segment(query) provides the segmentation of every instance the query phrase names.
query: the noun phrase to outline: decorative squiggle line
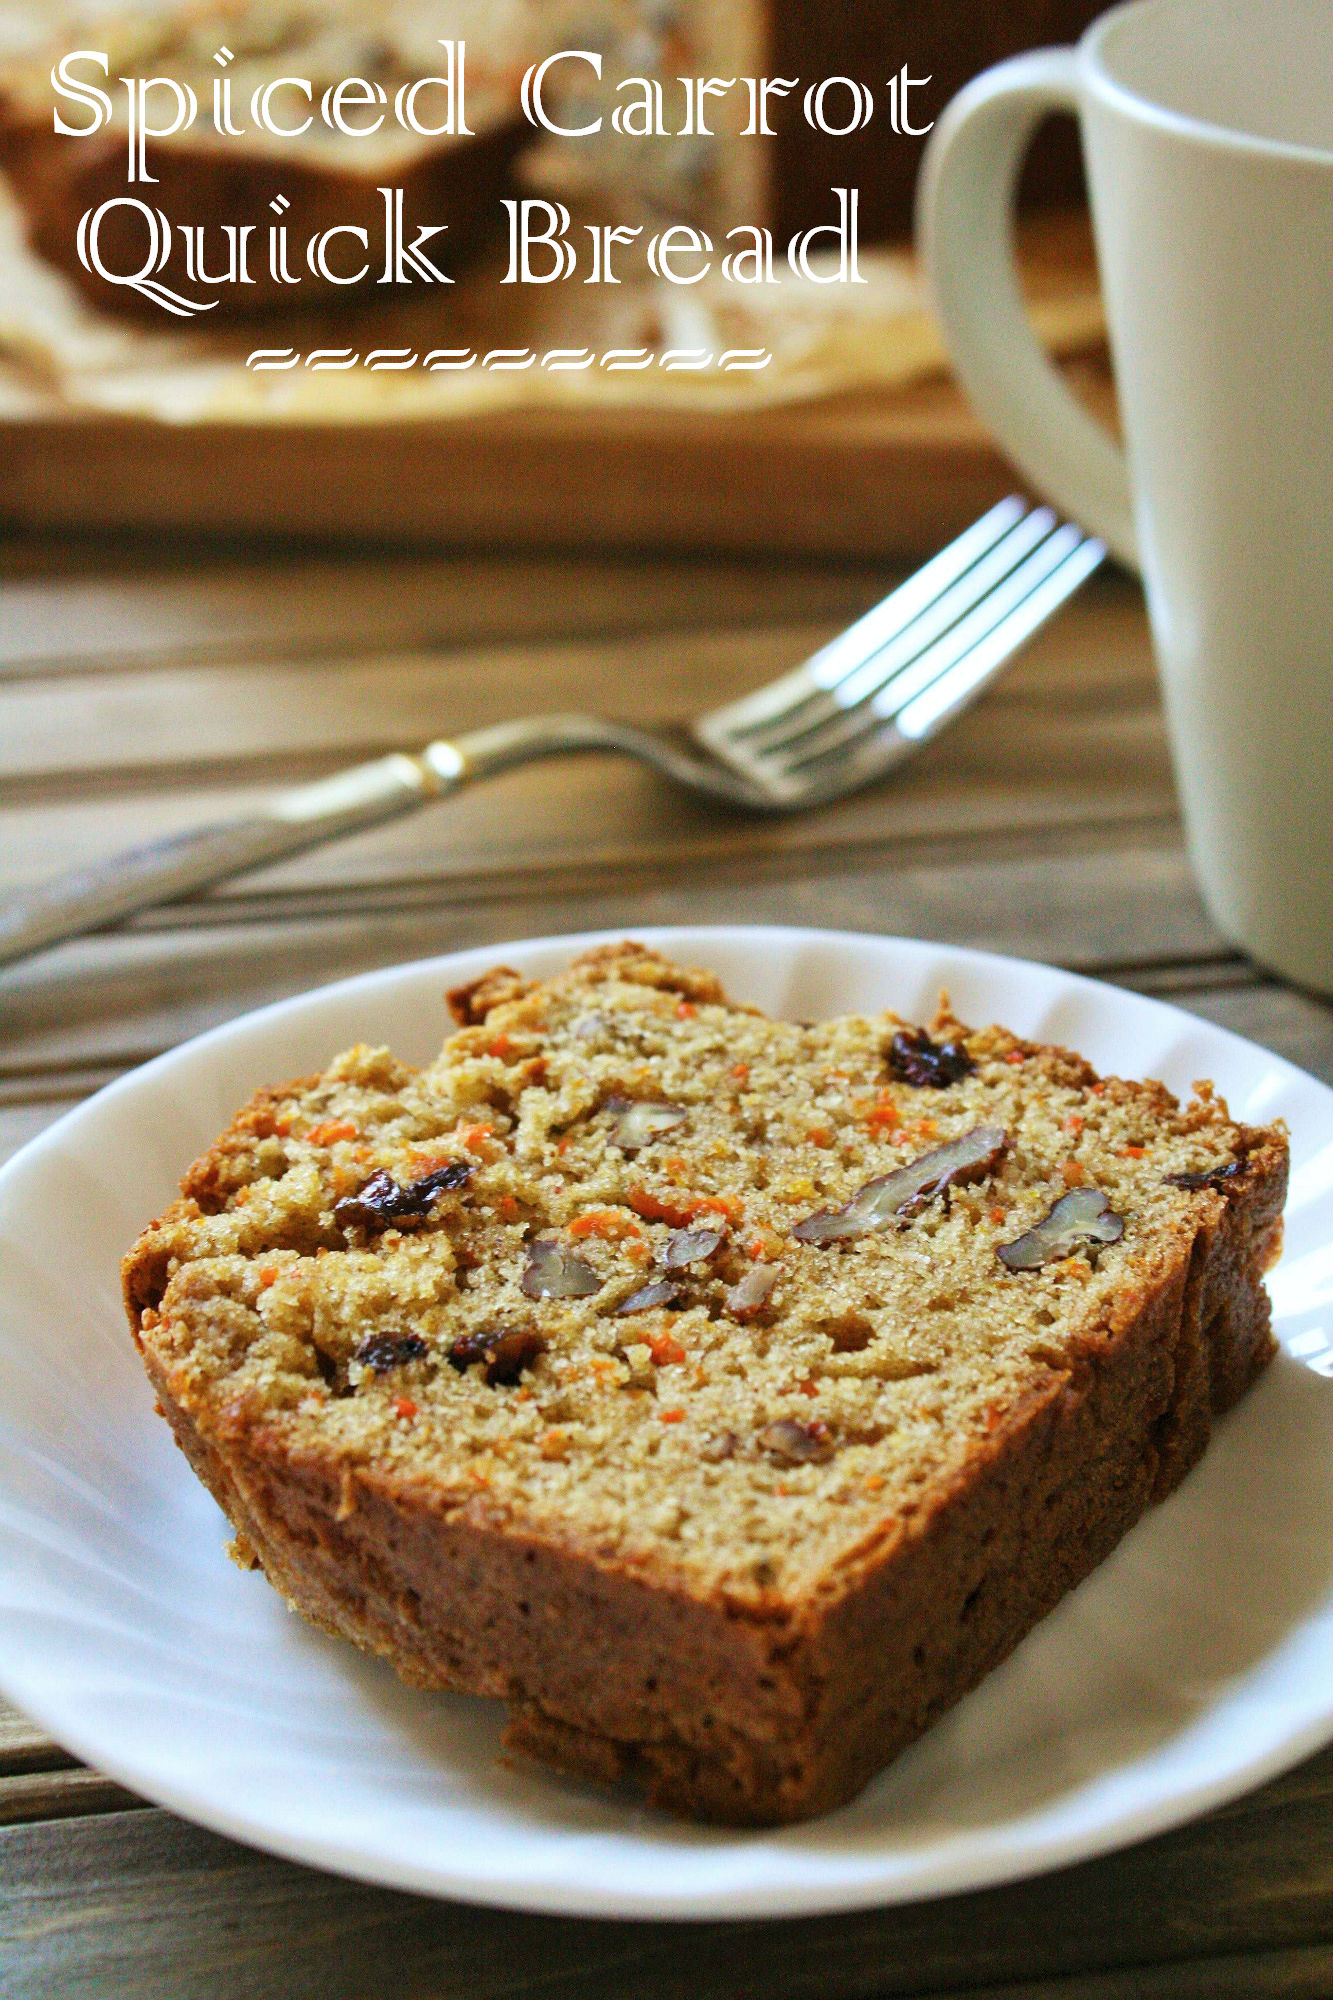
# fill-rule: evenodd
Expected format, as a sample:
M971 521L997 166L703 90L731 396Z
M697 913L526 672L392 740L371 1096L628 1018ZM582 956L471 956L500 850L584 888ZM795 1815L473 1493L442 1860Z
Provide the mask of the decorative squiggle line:
M599 355L590 348L552 348L540 357L540 367L551 372L583 371L597 364L609 372L628 371L640 372L656 363L664 372L699 371L715 366L720 372L761 371L774 360L770 349L730 349L716 357L707 349L668 349L655 356L649 348L612 348ZM256 372L291 369L303 363L308 370L344 372L360 364L373 371L404 371L420 366L430 372L467 370L479 364L476 351L465 347L430 350L424 357L410 349L375 349L364 356L352 349L318 348L303 356L293 348L254 349L244 363L247 369ZM521 371L534 367L539 358L531 348L498 348L487 351L479 365L496 372Z

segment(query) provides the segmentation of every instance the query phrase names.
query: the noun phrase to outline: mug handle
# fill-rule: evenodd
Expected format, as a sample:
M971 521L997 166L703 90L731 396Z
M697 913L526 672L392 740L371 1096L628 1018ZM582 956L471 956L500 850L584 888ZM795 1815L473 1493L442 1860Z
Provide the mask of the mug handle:
M1126 461L1114 438L1073 397L1033 336L1022 302L1013 258L1013 219L1018 175L1034 129L1053 110L1079 110L1077 58L1072 48L1034 51L997 65L971 82L949 104L931 136L923 161L917 199L917 239L932 299L953 364L964 389L1016 465L1063 510L1100 538L1120 561L1137 570L1138 558Z

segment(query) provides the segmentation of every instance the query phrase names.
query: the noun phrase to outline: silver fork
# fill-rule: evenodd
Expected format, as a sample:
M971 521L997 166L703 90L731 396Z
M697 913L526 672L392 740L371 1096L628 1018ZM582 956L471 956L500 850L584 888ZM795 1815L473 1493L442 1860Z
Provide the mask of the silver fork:
M416 755L392 754L276 796L259 813L138 847L87 870L75 870L0 908L0 964L337 837L369 827L515 765L564 752L612 751L635 757L681 785L734 806L770 815L799 811L840 798L906 761L966 707L1104 558L1104 545L1042 508L1013 496L1003 500L836 639L780 679L677 730L657 732L578 713L547 714L433 741Z

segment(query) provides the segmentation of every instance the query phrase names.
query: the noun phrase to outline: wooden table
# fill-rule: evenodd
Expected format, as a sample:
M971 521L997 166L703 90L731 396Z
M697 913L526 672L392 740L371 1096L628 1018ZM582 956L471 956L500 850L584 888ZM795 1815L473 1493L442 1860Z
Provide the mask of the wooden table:
M0 1151L11 1151L87 1092L190 1034L260 1003L368 966L527 934L664 922L789 921L919 934L1046 959L1174 1000L1333 1079L1333 1011L1256 971L1220 938L1201 907L1184 856L1139 594L1122 577L1097 580L979 707L893 785L793 824L756 824L678 797L635 768L588 760L534 768L424 814L0 974ZM0 1707L0 1991L10 2000L59 1995L347 2000L634 1995L636 2000L835 2000L848 1995L986 1995L988 2000L1201 2000L1212 1995L1325 1996L1333 1991L1333 1865L1327 1840L1333 1752L1180 1832L1031 1883L911 1907L784 1924L633 1925L502 1915L361 1887L249 1852L130 1797ZM0 889L246 804L272 785L442 732L577 698L643 721L689 714L790 664L883 592L885 572L847 563L288 554L17 541L0 546Z

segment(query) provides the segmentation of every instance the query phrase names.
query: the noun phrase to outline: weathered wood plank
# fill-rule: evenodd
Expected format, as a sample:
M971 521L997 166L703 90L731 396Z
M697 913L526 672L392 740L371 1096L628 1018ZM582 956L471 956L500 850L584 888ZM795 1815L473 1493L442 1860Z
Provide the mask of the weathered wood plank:
M834 623L661 632L317 661L264 658L147 670L108 670L96 676L48 674L0 684L0 778L7 793L114 776L116 783L179 782L184 768L244 774L327 767L384 749L414 747L433 734L447 734L530 713L582 706L650 724L688 718L770 679L801 660L840 628ZM1093 606L1077 606L1040 636L991 701L1022 704L1027 721L1110 721L1126 709L1155 709L1156 696L1140 607L1108 583Z
M147 670L230 659L348 658L368 654L649 630L851 620L891 587L894 577L883 565L656 559L649 562L584 555L553 558L415 556L389 550L275 560L195 551L183 558L169 548L140 555L135 574L122 548L101 557L102 574L53 577L45 551L34 553L35 577L22 574L22 546L11 544L0 570L0 679L35 673L80 674L137 665Z
M488 880L507 870L650 865L655 857L672 868L727 855L742 867L750 857L807 853L972 837L982 852L991 840L1020 829L1104 826L1112 836L1134 822L1173 816L1174 798L1165 744L1155 710L1145 707L1105 717L1077 714L1062 722L998 692L891 781L815 813L777 820L714 809L625 759L581 757L528 766L366 834L317 848L288 862L219 887L226 896L315 887L356 900L364 889L405 882ZM268 787L202 788L108 793L81 786L82 795L0 808L0 890L18 888L137 843L242 813L262 803Z
M605 927L625 931L660 923L791 923L938 938L1094 970L1103 964L1208 957L1226 949L1204 912L1173 828L1143 831L1132 843L1083 846L1067 831L1021 843L994 840L981 861L967 842L924 858L914 854L809 857L741 870L725 855L706 867L581 870L575 880L559 875L497 876L483 901L474 885L455 898L434 888L397 908L372 904L320 920L267 913L251 922L216 923L204 904L188 906L170 928L142 928L68 944L0 974L0 1073L135 1060L259 1004L356 971L449 950L529 936Z
M53 1770L74 1765L76 1761L50 1738L41 1728L6 1700L0 1696L0 1778L34 1771Z
M14 1149L33 1135L33 1126L24 1127L23 1120L36 1117L38 1131L71 1105L106 1085L130 1066L120 1058L70 1066L37 1064L6 1070L0 1065L0 1113L7 1118L12 1114L20 1121ZM147 1059L142 1053L136 1060Z
M643 721L662 721L753 684L795 663L830 633L827 627L772 630L635 635L611 642L568 642L343 661L287 662L273 659L69 678L48 676L6 684L0 697L4 728L0 767L6 780L114 771L141 779L186 765L228 768L334 758L347 762L382 748L398 748L514 715L517 689L524 709L543 712L569 706L572 688L587 702L635 710Z
M85 1767L60 1769L34 1769L11 1775L0 1775L0 1827L97 1814L117 1813L145 1808L146 1802L116 1783Z
M1244 1996L1244 2000L1326 2000L1333 1987L1333 1947L1321 1945L1268 1952L1245 1952L1218 1957L1133 1966L1110 1971L998 1986L987 1985L984 1990L952 1988L946 1993L932 1993L931 2000L1223 2000L1223 1996Z
M7 1954L9 2000L34 2000L51 1992L109 2000L155 2000L168 1987L175 2000L241 2000L281 1991L287 2000L427 2000L495 2000L521 1992L529 2000L571 2000L624 1994L638 2000L874 2000L928 1993L1024 2000L1200 2000L1215 1993L1309 1995L1333 1937L1333 1863L1324 1834L1333 1793L1333 1751L1225 1810L1143 1845L1034 1880L945 1900L794 1922L679 1925L602 1923L489 1912L356 1885L253 1853L155 1810L11 1829L0 1836L0 1948Z

